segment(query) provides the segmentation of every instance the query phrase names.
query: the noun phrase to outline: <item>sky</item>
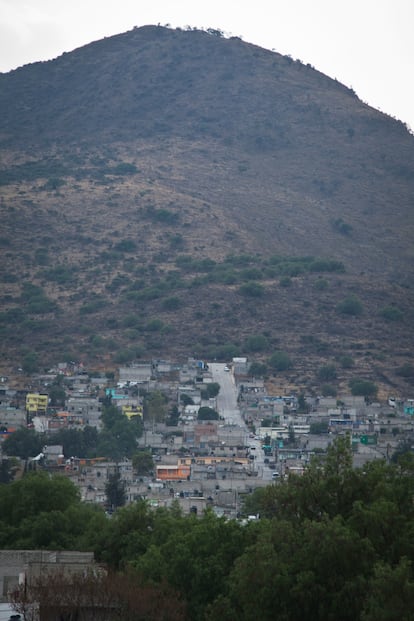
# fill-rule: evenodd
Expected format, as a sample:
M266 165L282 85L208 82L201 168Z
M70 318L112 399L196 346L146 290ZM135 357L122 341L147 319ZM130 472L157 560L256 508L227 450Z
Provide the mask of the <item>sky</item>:
M170 0L0 0L0 72L6 72L28 63L51 59L91 42L149 24L169 25L176 27L218 28L230 36L239 36L245 41L301 60L353 89L362 101L402 121L414 132L414 0Z

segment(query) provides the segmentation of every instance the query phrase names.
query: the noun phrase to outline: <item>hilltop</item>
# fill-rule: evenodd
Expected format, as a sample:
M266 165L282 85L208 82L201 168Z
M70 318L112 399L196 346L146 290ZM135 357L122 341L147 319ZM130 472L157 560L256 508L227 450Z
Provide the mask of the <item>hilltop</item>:
M408 392L412 383L414 138L403 124L361 102L353 91L301 62L218 33L148 26L92 43L49 62L31 64L0 77L1 216L2 358L5 371L31 359L41 367L59 359L86 359L89 364L106 367L139 358L193 355L224 358L243 353L266 362L275 351L287 352L292 363L283 380L310 389L320 388L320 367L329 364L337 368L332 382L338 389L354 375L374 380L386 391Z

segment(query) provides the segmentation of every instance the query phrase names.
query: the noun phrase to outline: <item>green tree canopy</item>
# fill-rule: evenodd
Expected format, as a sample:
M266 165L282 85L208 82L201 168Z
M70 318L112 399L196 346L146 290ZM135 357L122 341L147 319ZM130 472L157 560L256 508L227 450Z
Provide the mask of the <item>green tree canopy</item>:
M207 406L203 406L199 408L197 416L198 420L217 420L219 419L219 415L217 411Z
M282 351L277 351L270 357L268 363L271 368L277 371L284 371L290 369L292 366L292 362L289 356L286 352Z
M154 463L152 455L150 451L144 450L145 451L140 451L134 454L132 460L133 467L137 475L148 475L154 468Z
M4 440L2 447L3 452L7 455L12 456L19 457L22 459L26 459L37 456L42 450L45 443L45 437L39 434L33 429L22 428L15 431Z

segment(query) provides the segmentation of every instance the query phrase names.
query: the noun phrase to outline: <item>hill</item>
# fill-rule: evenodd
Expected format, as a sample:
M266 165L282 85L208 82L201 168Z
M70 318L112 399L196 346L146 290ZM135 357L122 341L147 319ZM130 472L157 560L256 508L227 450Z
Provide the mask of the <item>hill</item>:
M353 91L301 62L218 33L147 26L88 45L49 62L32 64L0 76L1 215L2 355L4 370L23 363L44 366L57 359L80 358L96 366L109 366L141 357L210 356L226 359L233 354L248 354L266 362L275 351L287 352L292 362L282 381L309 389L321 389L320 368L329 364L337 368L333 386L339 390L354 375L375 380L387 391L405 392L412 382L413 308L413 253L414 139L403 124L362 103Z

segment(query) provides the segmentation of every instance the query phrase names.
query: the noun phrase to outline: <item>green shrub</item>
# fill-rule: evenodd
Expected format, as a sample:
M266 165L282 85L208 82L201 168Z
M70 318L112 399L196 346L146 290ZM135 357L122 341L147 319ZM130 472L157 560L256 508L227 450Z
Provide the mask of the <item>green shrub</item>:
M405 378L414 378L414 365L409 363L405 363L405 364L397 368L396 371L397 375L398 375Z
M322 395L325 397L336 397L337 395L337 389L333 386L330 384L324 384L321 389Z
M88 314L92 314L100 311L103 307L103 300L101 299L96 299L85 303L80 307L79 312L82 315Z
M121 252L133 252L135 251L137 246L135 241L131 239L123 239L115 244L114 246L114 250Z
M332 272L341 273L345 272L344 264L340 261L328 259L319 259L313 261L309 266L309 271L314 272Z
M322 278L318 278L314 283L314 288L319 291L325 291L328 287L329 285L327 280Z
M358 316L362 315L363 311L363 306L361 302L358 297L354 295L350 295L337 305L337 310L340 314L352 316Z
M219 419L219 415L217 411L207 406L204 406L199 409L197 417L198 420L217 420Z
M248 375L252 377L262 377L266 375L267 373L267 365L263 363L255 362L253 362L249 367L248 371Z
M133 361L136 357L136 353L134 349L123 348L118 351L114 356L114 362L121 364L124 364Z
M318 376L319 380L327 381L331 381L337 379L337 373L335 365L331 364L321 366L318 372Z
M352 231L352 226L344 221L342 218L338 218L332 222L332 225L333 229L343 235L347 236L351 235Z
M131 163L125 162L121 162L110 168L108 168L106 172L110 174L119 175L121 176L126 175L131 175L137 173L137 169L135 165Z
M270 357L268 363L271 368L277 371L284 371L290 369L292 365L291 359L287 353L283 351L277 351Z
M33 352L28 352L24 357L22 363L22 368L25 373L30 374L37 372L39 370L37 353Z
M344 355L339 358L339 361L343 369L348 369L353 367L354 365L354 361L352 357L348 355Z
M290 287L292 284L292 280L290 276L284 276L280 278L279 282L280 286L285 287Z
M265 351L268 347L268 339L263 335L252 335L246 339L245 346L246 351L251 352L260 352Z
M352 395L356 396L373 397L377 395L378 387L374 383L368 380L364 380L355 378L350 381L349 384L351 391Z
M167 299L163 300L162 306L163 310L168 311L175 311L182 307L182 303L181 298L180 298L176 296L172 296L174 297L165 298Z
M379 312L380 316L384 319L389 322L398 322L402 320L403 318L403 313L398 307L394 306L387 306L382 308Z
M164 326L164 325L163 321L157 318L153 319L147 323L146 328L148 331L155 332L161 331Z
M244 296L249 297L262 297L265 292L265 288L260 283L252 282L242 284L239 288L239 292Z

